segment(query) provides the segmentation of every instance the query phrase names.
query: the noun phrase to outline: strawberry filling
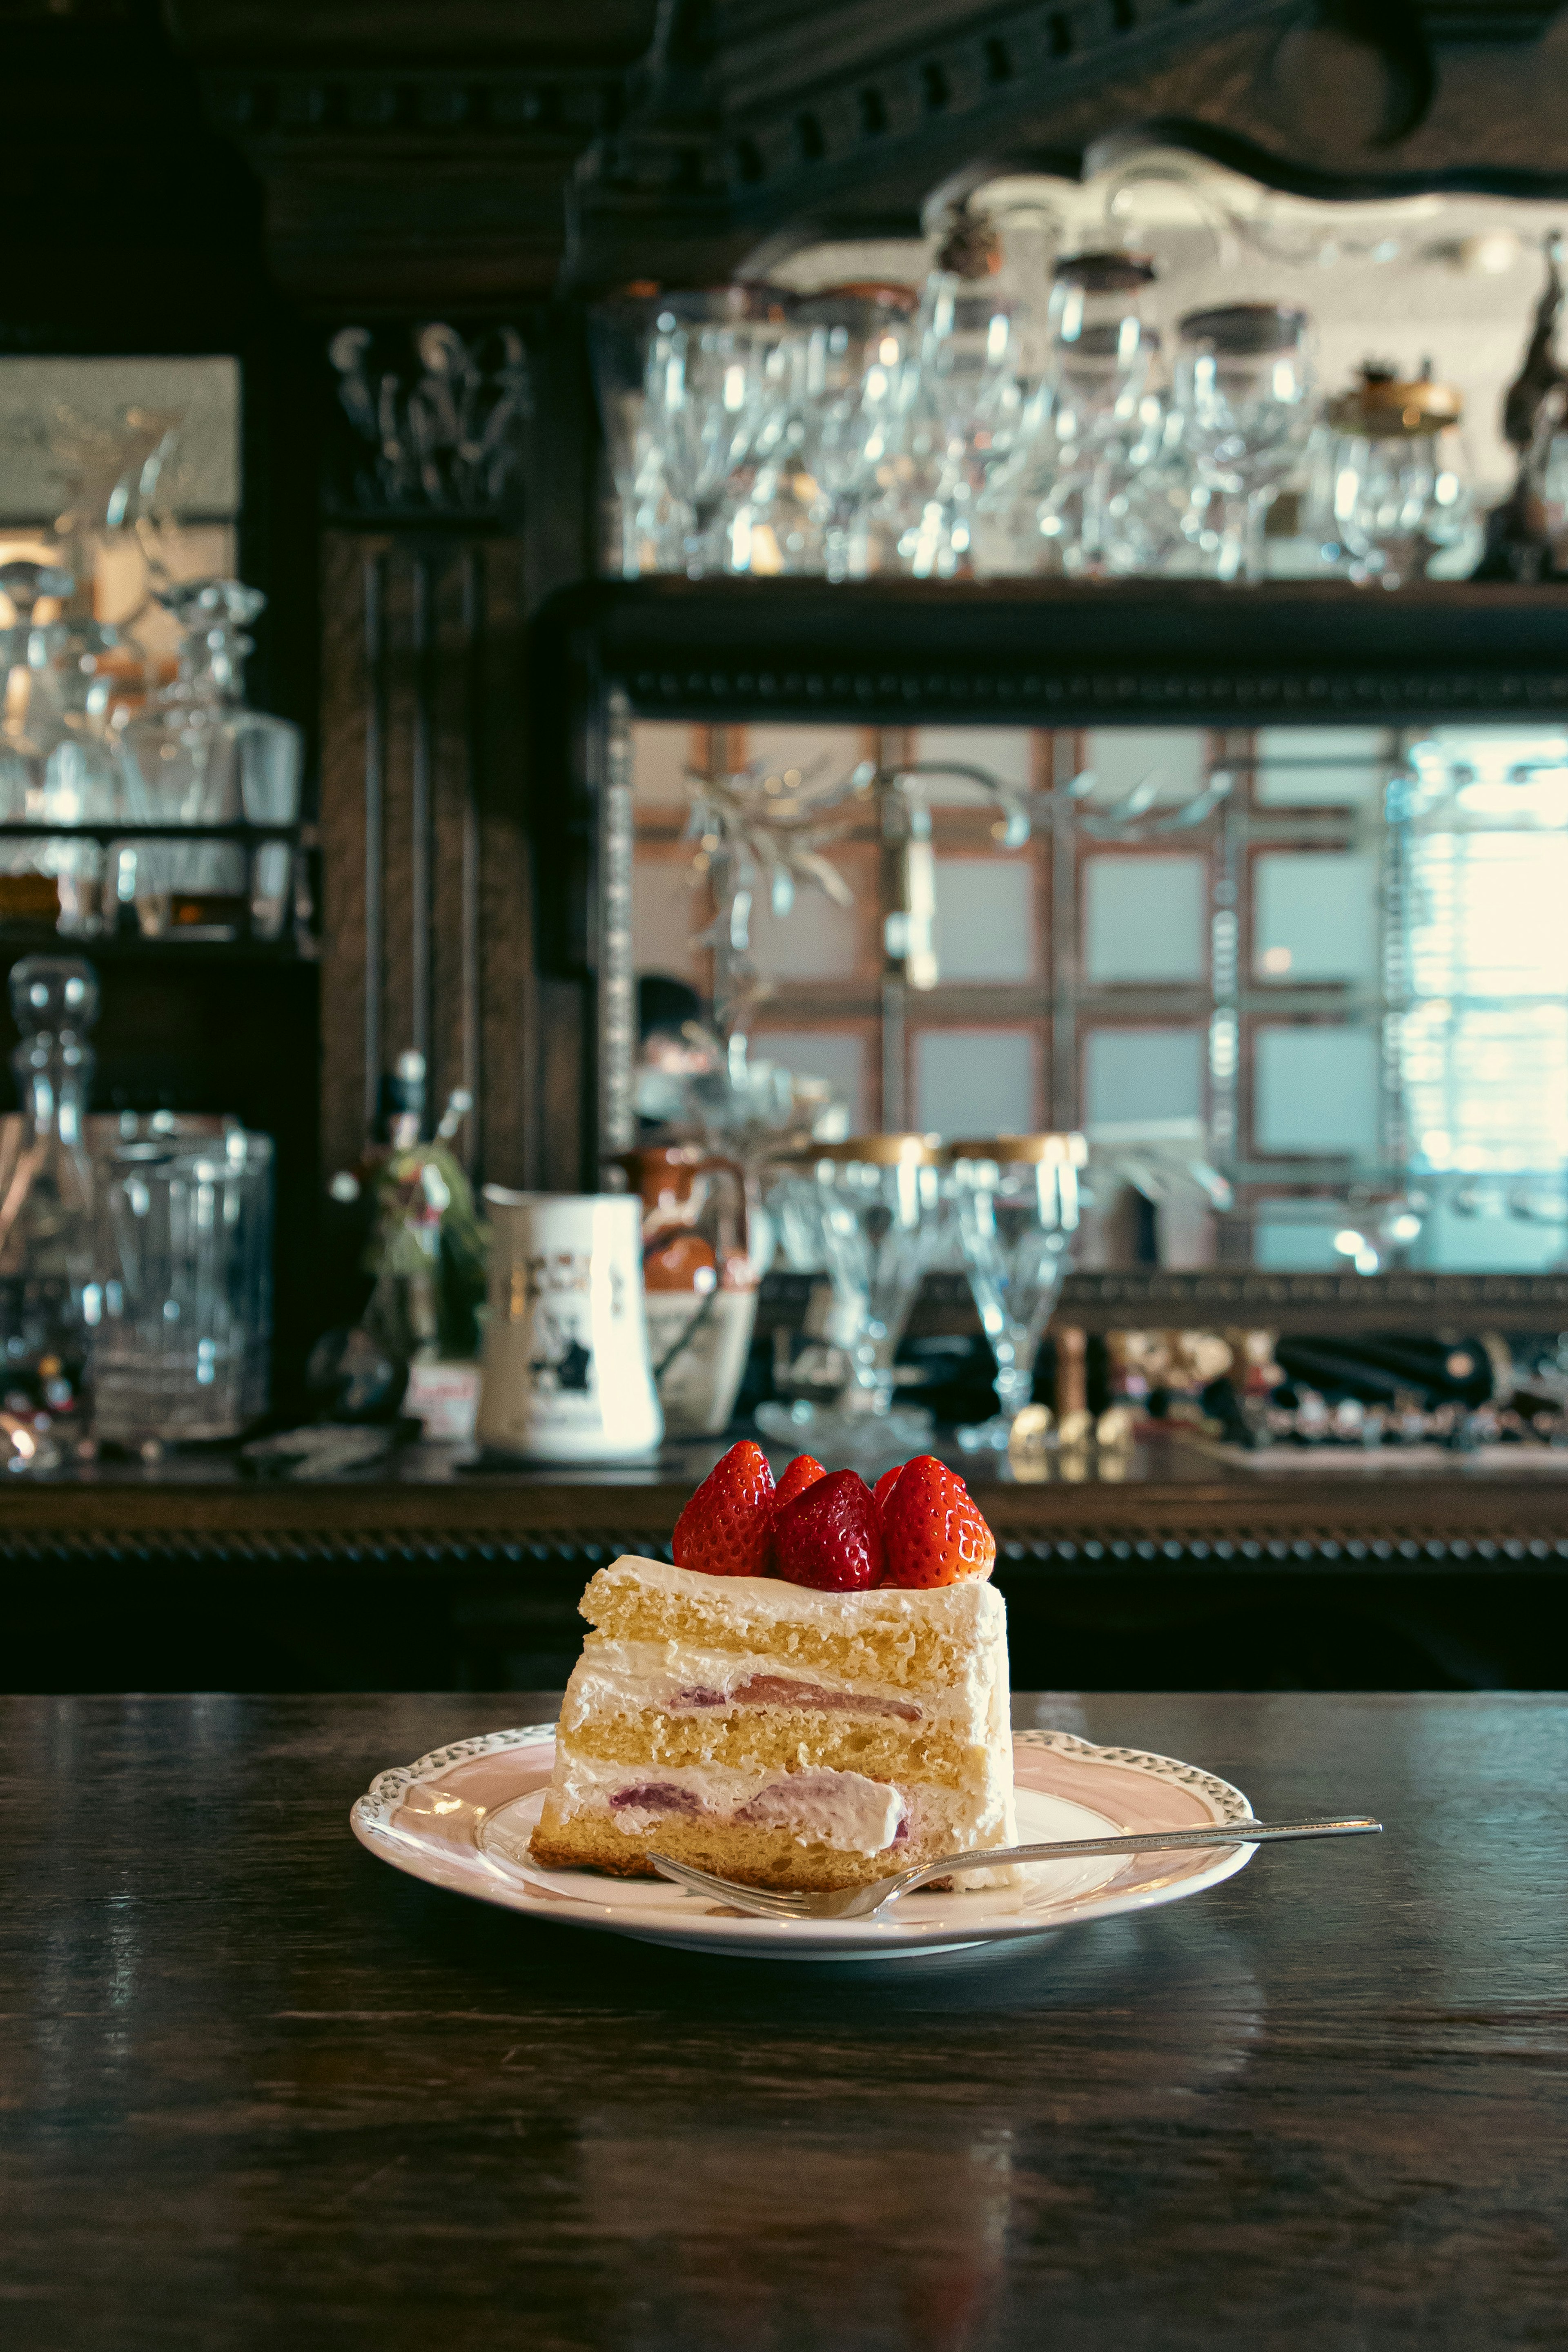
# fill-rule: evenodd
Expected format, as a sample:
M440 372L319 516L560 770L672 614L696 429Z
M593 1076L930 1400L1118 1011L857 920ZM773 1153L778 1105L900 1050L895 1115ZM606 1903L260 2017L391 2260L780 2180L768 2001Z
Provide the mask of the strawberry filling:
M617 1790L608 1799L611 1811L636 1809L648 1812L676 1813L693 1816L703 1814L708 1811L695 1791L668 1783L650 1783Z
M826 1711L891 1717L906 1722L921 1721L923 1710L912 1702L831 1690L824 1686L772 1675L753 1675L726 1695L700 1685L678 1692L669 1703L670 1711L714 1707L728 1705L789 1705Z

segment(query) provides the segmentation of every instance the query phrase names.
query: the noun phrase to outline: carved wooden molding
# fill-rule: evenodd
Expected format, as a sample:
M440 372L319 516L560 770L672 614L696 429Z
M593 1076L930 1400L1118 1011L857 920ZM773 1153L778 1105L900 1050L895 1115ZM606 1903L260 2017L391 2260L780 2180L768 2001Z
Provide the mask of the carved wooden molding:
M1375 599L1345 583L1286 583L1242 590L1196 583L1079 583L1024 581L982 585L896 582L837 585L802 581L690 583L665 578L569 591L541 621L553 660L577 664L582 692L595 680L621 686L642 715L665 718L848 719L885 725L990 719L1003 724L1113 724L1140 719L1231 726L1370 718L1386 725L1568 709L1568 654L1562 589L1434 583Z
M1529 1276L1393 1273L1369 1276L1216 1270L1078 1272L1066 1277L1054 1321L1094 1331L1132 1328L1262 1328L1286 1334L1477 1331L1551 1332L1568 1326L1568 1275Z

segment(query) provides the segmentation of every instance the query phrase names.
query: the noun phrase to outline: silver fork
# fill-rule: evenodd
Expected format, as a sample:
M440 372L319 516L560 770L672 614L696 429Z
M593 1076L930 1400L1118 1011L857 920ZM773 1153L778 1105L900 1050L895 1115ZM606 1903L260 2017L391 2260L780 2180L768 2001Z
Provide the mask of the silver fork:
M861 1887L834 1891L774 1890L741 1885L649 1850L647 1858L663 1876L692 1893L716 1898L731 1907L772 1919L875 1919L904 1895L936 1877L969 1869L1091 1854L1121 1854L1279 1843L1381 1832L1382 1823L1365 1816L1268 1824L1250 1820L1226 1825L1051 1842L948 1855Z

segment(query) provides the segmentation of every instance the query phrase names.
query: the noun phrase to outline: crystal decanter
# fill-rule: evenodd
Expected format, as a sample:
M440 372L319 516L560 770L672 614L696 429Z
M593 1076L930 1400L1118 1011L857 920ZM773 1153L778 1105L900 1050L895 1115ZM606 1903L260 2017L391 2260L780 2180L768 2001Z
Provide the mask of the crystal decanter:
M107 682L99 677L96 651L113 635L91 624L89 647L84 652L81 632L64 620L42 624L36 610L42 600L69 596L72 576L28 559L0 565L0 584L16 617L0 635L0 664L4 668L4 714L0 723L0 814L6 821L60 825L60 837L8 842L0 854L0 913L11 920L47 923L68 935L89 938L102 929L103 844L73 835L75 827L112 823L120 812L119 776L105 729Z
M299 814L301 734L292 723L246 705L242 665L253 644L244 629L265 607L265 596L236 581L209 580L176 584L158 595L184 632L178 676L128 719L119 732L128 813L140 823L192 828L236 823L291 825ZM249 927L262 936L277 936L287 919L293 858L288 841L262 844L248 868L245 850L237 843L169 841L121 851L119 887L122 899L133 899L144 932L229 938Z
M10 1002L22 1041L12 1057L22 1106L20 1119L8 1124L0 1174L0 1416L12 1470L51 1467L78 1450L89 1431L90 1347L102 1313L93 1174L82 1131L93 1058L85 1040L98 1012L98 984L90 965L73 959L35 955L19 961L10 972Z

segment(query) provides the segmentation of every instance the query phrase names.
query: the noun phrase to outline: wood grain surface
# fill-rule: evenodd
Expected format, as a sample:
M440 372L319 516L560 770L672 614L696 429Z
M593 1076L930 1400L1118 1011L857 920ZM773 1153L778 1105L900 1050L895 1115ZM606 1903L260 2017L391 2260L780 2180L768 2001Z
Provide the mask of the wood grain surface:
M1568 2293L1561 2153L1568 2107L1563 1943L1568 1699L1516 1696L1020 1697L1017 1717L1165 1750L1233 1777L1264 1814L1368 1807L1388 1823L1380 1842L1265 1853L1223 1889L1142 1919L1089 1926L1020 1950L862 1969L699 1960L492 1912L398 1876L352 1843L346 1810L375 1770L463 1734L550 1714L548 1696L13 1699L0 1704L0 2326L9 2352L313 2352L316 2347L542 2352L1003 2352L1043 2347L1141 2352L1561 2346Z

